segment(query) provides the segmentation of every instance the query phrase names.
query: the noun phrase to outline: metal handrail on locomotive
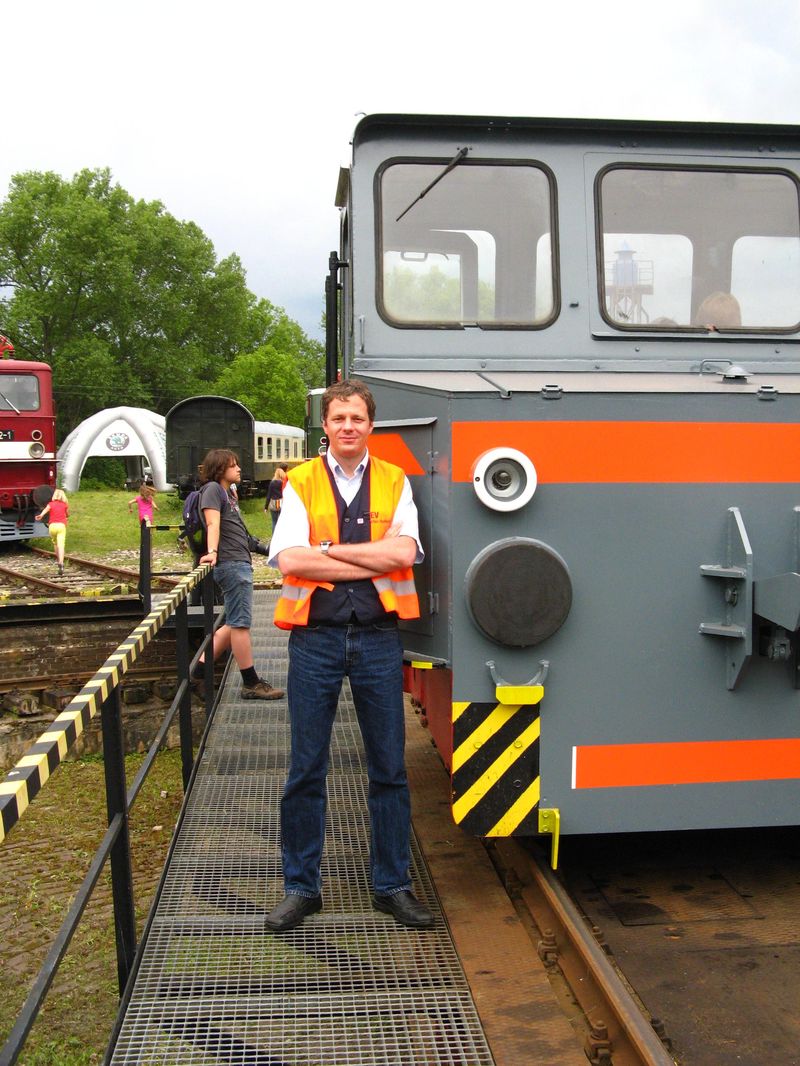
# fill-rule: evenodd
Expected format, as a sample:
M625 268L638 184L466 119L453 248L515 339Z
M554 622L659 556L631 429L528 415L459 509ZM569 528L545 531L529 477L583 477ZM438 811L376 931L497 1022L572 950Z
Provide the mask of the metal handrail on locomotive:
M47 526L42 522L35 521L35 514L48 503L56 486L55 410L53 401L51 368L42 362L13 359L14 347L6 337L0 335L0 543L12 542L47 536Z
M183 498L200 484L199 467L208 451L214 448L228 448L238 455L242 471L239 489L241 495L251 495L265 491L278 463L290 467L304 460L305 436L303 429L288 425L256 420L246 406L230 398L218 396L196 396L180 401L168 413L165 420L167 480L178 487L179 495Z
M402 625L408 682L451 773L454 821L478 836L573 834L797 824L800 761L800 131L797 127L686 123L380 115L364 117L354 132L352 169L340 173L341 246L330 258L341 316L330 321L328 378L355 376L370 384L380 417L369 450L400 464L409 475L420 515L425 562L416 569L423 617Z

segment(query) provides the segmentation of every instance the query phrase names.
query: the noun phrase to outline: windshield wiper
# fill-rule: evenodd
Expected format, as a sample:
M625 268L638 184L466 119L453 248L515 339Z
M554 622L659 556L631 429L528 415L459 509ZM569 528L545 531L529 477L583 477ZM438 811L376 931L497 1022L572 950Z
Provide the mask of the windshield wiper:
M397 222L438 183L453 169L463 160L469 151L469 147L462 147L456 154L450 162L445 167L439 175L433 179L427 187L422 190L419 194L404 210L395 220Z
M0 399L6 402L9 406L15 413L20 414L20 410L12 403L13 402L0 391Z

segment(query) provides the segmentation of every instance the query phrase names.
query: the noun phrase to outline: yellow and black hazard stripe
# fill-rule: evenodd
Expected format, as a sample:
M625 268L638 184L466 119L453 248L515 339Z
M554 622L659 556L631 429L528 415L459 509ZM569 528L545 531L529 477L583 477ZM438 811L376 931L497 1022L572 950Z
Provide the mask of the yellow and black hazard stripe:
M205 564L188 574L163 601L159 603L117 648L93 677L58 716L0 783L0 838L1 842L66 755L71 746L99 712L104 701L178 606L209 570Z
M534 835L539 831L537 811L540 799L539 752L540 722L539 703L510 704L495 702L453 703L452 811L455 821L467 832L480 836Z

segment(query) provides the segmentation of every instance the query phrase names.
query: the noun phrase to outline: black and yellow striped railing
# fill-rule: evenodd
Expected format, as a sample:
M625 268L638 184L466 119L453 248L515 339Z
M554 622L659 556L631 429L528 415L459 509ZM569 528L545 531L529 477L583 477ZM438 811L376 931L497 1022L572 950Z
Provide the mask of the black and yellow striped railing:
M2 842L51 775L64 759L73 743L98 714L104 701L181 603L211 569L207 564L192 571L155 607L109 657L92 678L33 744L0 783L0 842Z

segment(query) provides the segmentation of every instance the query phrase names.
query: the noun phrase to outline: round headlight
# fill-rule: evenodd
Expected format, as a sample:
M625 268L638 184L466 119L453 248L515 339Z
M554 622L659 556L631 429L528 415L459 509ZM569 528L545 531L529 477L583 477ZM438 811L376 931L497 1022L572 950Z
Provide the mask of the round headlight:
M45 450L44 445L38 441L33 443L29 447L29 454L32 458L37 459L41 458L44 454Z
M485 506L497 511L510 512L521 508L532 498L537 486L537 475L533 462L523 453L513 448L494 448L482 454L475 463L472 474L473 487L478 498Z
M42 440L43 435L41 431L37 429L33 429L31 433L32 440L37 441Z

